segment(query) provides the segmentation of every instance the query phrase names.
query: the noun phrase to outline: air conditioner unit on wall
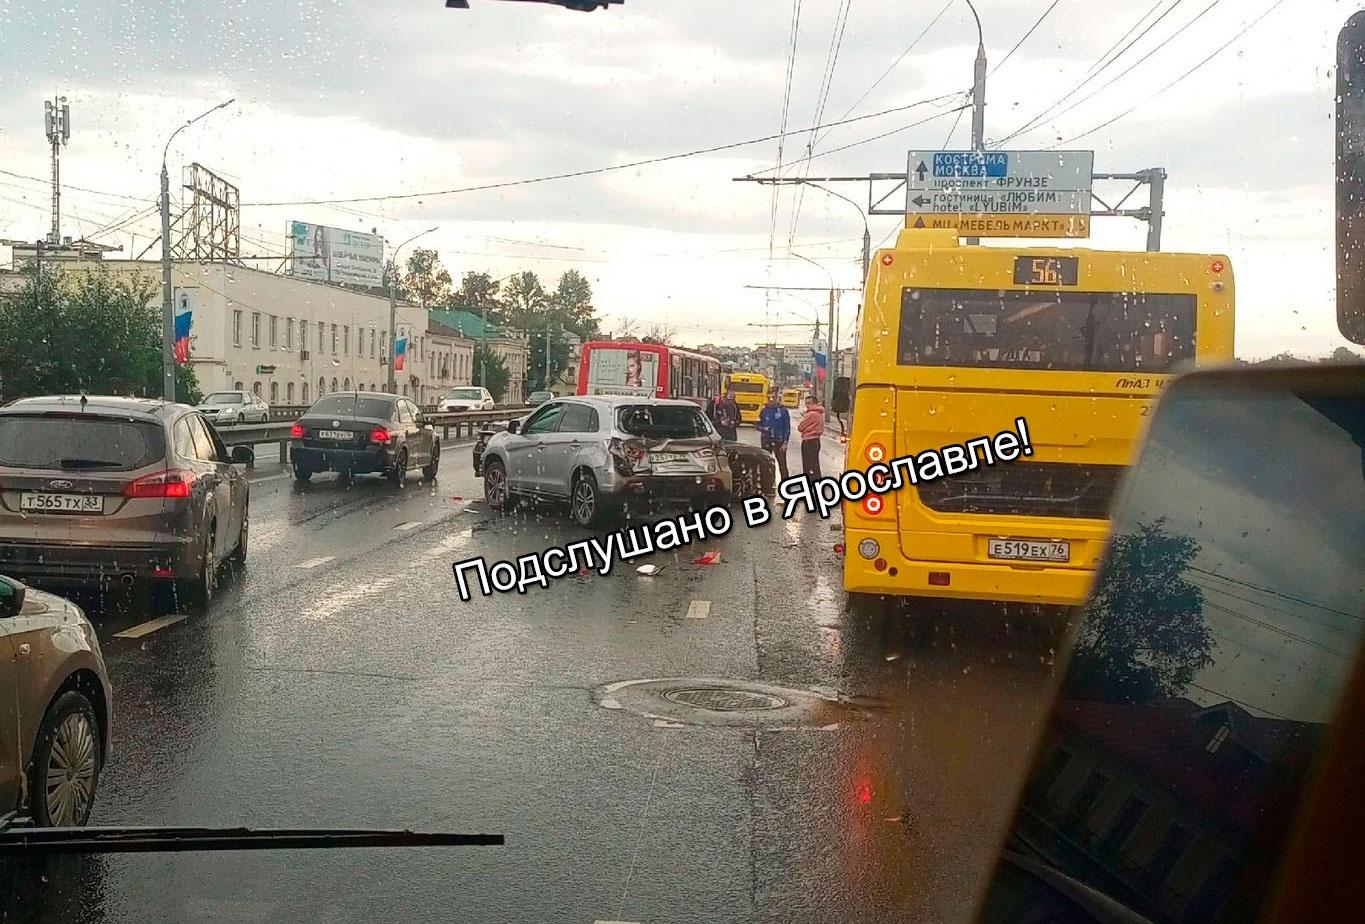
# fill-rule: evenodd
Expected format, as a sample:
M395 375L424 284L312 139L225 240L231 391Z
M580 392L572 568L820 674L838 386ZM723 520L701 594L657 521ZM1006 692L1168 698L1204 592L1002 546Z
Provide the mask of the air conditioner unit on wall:
M305 361L309 360L310 354L307 349L300 349L300 360Z

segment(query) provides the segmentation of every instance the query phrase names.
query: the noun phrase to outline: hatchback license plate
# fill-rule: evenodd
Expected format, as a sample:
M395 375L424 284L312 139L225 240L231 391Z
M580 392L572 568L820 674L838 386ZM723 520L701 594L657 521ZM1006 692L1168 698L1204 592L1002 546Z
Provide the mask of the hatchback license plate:
M318 430L318 437L322 439L335 440L347 440L351 439L353 434L349 431L329 430Z
M1070 562L1070 542L1025 540L1019 539L989 539L988 544L988 557L995 559L1026 561L1057 562Z
M68 494L29 492L21 492L20 501L21 510L37 512L72 513L103 513L104 505L104 496L97 494Z

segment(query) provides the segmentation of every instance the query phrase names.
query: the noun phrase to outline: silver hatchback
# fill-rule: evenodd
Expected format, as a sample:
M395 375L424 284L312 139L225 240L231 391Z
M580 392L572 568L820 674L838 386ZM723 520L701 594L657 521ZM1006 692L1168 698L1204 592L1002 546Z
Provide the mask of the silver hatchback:
M552 400L489 439L481 460L486 498L491 508L502 509L521 498L541 497L569 501L571 518L581 526L592 527L614 513L634 514L652 512L662 506L728 503L732 491L732 474L720 439L701 408L691 402L623 396L581 396Z

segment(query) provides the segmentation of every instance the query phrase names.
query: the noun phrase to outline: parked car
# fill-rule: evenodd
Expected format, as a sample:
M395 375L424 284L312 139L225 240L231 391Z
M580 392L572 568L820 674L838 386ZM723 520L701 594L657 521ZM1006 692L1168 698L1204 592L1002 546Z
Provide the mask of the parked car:
M733 488L728 458L716 433L700 407L688 401L619 396L580 396L549 401L524 419L489 437L482 455L485 496L491 508L500 509L522 497L542 497L569 501L572 520L589 528L618 512L629 514L675 503L729 502Z
M112 691L96 633L80 608L63 598L29 588L9 576L0 576L0 678L6 678L4 707L0 709L0 828L25 816L39 826L81 826L89 819L108 749L112 719Z
M291 427L290 448L295 479L305 482L318 472L338 472L345 478L364 473L381 473L396 485L402 484L408 471L419 467L427 480L436 478L440 459L440 439L422 411L408 398L391 394L372 392L341 392L323 396Z
M270 416L269 407L263 399L249 391L222 391L211 393L205 396L196 408L210 421L218 426L248 423L264 423L269 421Z
M495 402L490 392L485 388L477 386L470 387L458 387L451 390L438 404L438 411L443 412L483 410L492 410L495 406Z
M529 394L526 403L532 406L538 406L556 397L552 391L545 391L534 391Z
M202 606L212 597L221 564L245 562L249 527L249 484L237 465L251 462L254 454L247 445L227 449L203 415L193 407L154 399L96 396L55 396L20 399L0 409L0 571L40 584L97 584L151 582L154 589L174 585Z

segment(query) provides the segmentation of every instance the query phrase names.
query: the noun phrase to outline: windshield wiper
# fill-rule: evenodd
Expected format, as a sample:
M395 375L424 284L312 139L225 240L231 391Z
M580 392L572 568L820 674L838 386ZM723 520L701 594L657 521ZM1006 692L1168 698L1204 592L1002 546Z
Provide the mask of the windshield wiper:
M503 834L466 834L442 832L416 832L408 830L305 828L297 829L110 826L19 828L11 826L0 828L0 855L75 854L286 849L315 849L379 847L503 846Z
M57 463L64 469L121 468L124 463L118 461L82 458L62 458Z

